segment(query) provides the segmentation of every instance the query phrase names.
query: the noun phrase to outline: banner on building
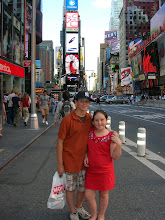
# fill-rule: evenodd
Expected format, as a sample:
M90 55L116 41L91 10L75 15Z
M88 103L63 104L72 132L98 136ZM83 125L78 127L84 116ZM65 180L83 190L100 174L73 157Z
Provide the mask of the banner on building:
M120 49L120 41L115 41L111 42L111 54L119 53Z
M85 51L84 47L80 47L80 65L81 67L85 67Z
M66 10L78 10L78 0L66 0Z
M110 43L112 41L117 41L117 30L113 30L115 31L105 31L105 43Z
M78 48L79 50L78 45L78 33L67 33L66 36L66 53L78 53Z
M79 74L79 56L75 54L66 54L65 62L65 66L66 74Z
M140 38L138 38L132 41L129 41L128 44L128 54L129 58L134 52L136 52L139 47L140 49L141 44L142 46L143 41L142 37Z
M65 18L66 20L65 19L66 32L78 32L79 24L79 17L78 12L66 12Z
M128 85L132 84L132 71L131 67L126 67L128 68L121 68L121 86L128 86Z
M62 61L61 54L61 48L60 47L56 47L55 50L55 55L56 63L56 67L57 69L60 68L61 64L61 59Z

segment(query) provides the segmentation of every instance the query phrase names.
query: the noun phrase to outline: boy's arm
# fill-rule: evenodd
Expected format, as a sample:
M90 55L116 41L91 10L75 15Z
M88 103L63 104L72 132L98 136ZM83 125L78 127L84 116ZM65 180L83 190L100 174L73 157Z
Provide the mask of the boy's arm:
M111 156L113 160L118 160L120 158L121 154L121 142L118 136L118 133L117 132L113 132L112 136L111 137L110 152Z
M57 143L57 170L59 174L60 175L64 175L62 174L66 171L64 171L63 158L63 146L64 140L60 138L58 138Z

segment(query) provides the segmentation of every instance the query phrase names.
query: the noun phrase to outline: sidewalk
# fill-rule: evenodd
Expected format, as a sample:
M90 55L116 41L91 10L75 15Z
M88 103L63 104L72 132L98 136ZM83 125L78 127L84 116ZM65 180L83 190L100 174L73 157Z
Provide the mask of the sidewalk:
M48 117L48 125L42 123L42 117L40 112L38 112L38 119L39 129L37 130L31 130L30 127L30 120L29 118L28 124L25 128L23 120L21 117L20 121L20 125L19 127L15 127L12 125L5 124L2 131L3 137L0 137L0 167L11 158L20 151L27 146L32 142L39 136L52 126L52 125L54 121L54 116L52 116L51 111Z

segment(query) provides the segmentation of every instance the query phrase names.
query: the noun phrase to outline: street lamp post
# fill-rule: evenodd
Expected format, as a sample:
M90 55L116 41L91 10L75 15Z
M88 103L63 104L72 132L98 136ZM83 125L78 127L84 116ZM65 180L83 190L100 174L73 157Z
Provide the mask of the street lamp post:
M30 128L34 130L38 130L39 129L38 122L38 118L36 113L36 109L35 96L36 96L35 89L35 59L36 41L36 0L32 0L32 27L31 44L31 119Z

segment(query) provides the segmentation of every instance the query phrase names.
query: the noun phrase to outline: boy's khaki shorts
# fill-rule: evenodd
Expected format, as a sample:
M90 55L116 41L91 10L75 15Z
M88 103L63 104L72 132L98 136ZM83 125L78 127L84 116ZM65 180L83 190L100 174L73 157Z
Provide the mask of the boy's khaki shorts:
M42 116L50 114L49 113L49 107L40 107Z
M87 171L83 170L81 171L79 172L81 173L72 173L66 172L67 186L67 190L70 191L74 191L77 185L77 190L81 192L84 192L85 190L85 176L86 172Z

